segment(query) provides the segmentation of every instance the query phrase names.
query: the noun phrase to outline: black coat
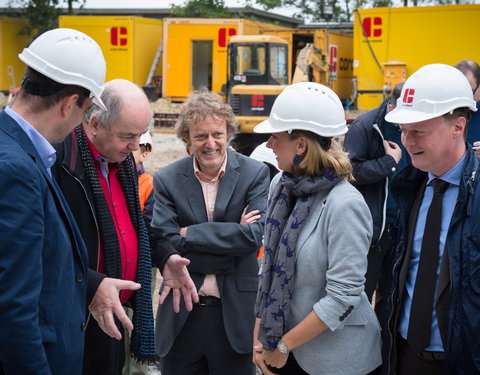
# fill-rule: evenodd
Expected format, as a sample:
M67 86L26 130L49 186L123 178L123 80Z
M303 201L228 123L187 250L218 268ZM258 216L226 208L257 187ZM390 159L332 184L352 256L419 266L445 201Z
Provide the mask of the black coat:
M385 99L382 104L378 107L361 115L353 122L345 136L344 144L344 148L349 154L350 159L352 163L355 180L354 185L360 192L363 196L371 212L373 223L373 242L377 242L383 231L385 224L385 209L388 190L388 177L397 171L397 164L392 156L386 155L383 143L385 126L386 122L384 118L388 107L389 99Z
M64 195L74 216L75 217L84 241L88 250L88 259L89 263L87 297L87 304L90 303L100 283L106 276L98 272L97 273L100 241L98 225L94 212L95 212L93 195L90 189L85 189L86 179L81 158L73 138L73 132L62 143L54 145L57 152L57 158L56 162L52 168L52 175L55 179L63 192L70 192Z

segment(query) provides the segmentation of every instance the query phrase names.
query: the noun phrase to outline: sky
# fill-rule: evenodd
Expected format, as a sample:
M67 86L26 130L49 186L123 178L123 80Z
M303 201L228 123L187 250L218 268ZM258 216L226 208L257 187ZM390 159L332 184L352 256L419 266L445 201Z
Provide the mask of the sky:
M127 9L132 8L138 9L139 8L170 8L171 4L180 5L186 1L178 0L86 0L85 3L84 8L123 8ZM279 14L291 17L295 12L295 7L289 7L287 8L277 8L273 10L270 10L270 12ZM226 7L241 7L245 6L245 2L241 0L225 0ZM0 7L6 7L11 0L0 0Z

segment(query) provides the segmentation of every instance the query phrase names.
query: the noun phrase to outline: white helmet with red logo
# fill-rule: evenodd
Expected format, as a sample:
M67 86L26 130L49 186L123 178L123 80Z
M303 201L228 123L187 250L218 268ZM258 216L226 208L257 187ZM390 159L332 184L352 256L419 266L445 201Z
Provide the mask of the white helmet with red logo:
M408 124L427 120L444 115L458 108L467 107L473 111L476 111L476 104L473 98L472 90L466 77L457 69L451 66L443 64L431 64L422 67L410 76L405 83L400 97L397 102L397 107L386 115L385 118L388 122Z
M269 118L257 125L253 130L257 133L273 133L296 130L306 130L317 134L324 137L333 137L342 135L346 133L347 129L344 110L341 102L337 95L329 88L321 84L312 82L299 82L289 86L278 96L273 105Z

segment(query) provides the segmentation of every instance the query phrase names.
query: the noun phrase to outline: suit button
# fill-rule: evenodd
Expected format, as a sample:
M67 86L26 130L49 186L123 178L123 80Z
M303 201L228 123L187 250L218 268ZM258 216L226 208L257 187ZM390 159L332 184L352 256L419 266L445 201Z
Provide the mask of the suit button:
M76 279L77 282L82 282L84 281L84 277L83 274L77 274Z
M81 331L85 331L86 329L86 324L87 323L83 322L80 327Z

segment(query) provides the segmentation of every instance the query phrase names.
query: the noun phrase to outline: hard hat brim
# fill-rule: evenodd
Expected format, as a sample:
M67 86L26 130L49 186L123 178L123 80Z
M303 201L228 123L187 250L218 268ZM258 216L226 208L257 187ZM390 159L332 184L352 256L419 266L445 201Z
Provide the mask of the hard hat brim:
M255 133L275 133L282 132L282 130L280 130L273 128L269 120L269 119L263 121L254 127L254 129L253 129Z
M404 124L415 123L424 121L441 116L443 114L431 113L427 113L419 111L414 111L410 109L403 109L398 107L385 115L385 120L391 123Z
M95 95L92 99L93 103L95 104L103 110L106 111L108 111L107 107L105 105L101 99L100 97L95 97Z

